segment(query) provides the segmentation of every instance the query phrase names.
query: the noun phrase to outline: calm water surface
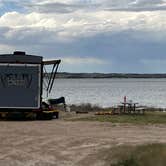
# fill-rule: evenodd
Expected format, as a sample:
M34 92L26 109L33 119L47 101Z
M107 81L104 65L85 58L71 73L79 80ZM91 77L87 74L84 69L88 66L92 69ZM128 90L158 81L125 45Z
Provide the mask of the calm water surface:
M71 104L90 103L105 107L109 106L113 106L117 104L122 101L124 96L127 96L127 98L134 101L134 102L138 102L142 105L158 107L166 108L166 79L56 79L55 82L52 93L51 92L50 98L55 98L57 97L64 96L66 99L67 104Z

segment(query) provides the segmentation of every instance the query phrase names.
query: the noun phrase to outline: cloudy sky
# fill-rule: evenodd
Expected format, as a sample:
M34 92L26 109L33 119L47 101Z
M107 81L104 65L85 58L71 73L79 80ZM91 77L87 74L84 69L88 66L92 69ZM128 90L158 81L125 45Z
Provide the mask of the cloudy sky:
M21 50L25 51L29 54L39 55L44 56L45 59L53 59L58 58L62 59L62 62L60 70L70 72L94 72L141 73L166 73L166 0L0 0L0 54L13 52L15 50Z

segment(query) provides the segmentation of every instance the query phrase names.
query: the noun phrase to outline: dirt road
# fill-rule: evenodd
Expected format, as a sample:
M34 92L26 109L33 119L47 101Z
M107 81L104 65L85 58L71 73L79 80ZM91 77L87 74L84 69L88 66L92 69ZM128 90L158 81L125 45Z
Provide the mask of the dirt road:
M105 160L105 155L103 152L109 151L112 147L124 144L135 145L135 144L154 143L159 142L166 143L166 125L140 126L127 125L96 122L69 122L61 120L55 120L51 121L35 121L23 122L6 121L0 122L0 166L68 166L83 166L87 165L94 166L105 166L109 164Z

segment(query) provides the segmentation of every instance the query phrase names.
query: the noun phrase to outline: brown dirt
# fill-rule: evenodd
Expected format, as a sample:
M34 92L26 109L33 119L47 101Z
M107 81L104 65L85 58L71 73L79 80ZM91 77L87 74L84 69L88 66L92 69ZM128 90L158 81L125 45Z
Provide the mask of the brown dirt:
M111 151L111 148L117 146L126 144L127 145L133 145L151 143L166 143L166 125L149 125L145 126L141 125L117 124L106 123L96 122L80 122L82 121L73 122L61 120L55 120L51 121L24 121L20 122L12 121L0 121L0 165L3 166L71 166L83 166L87 165L96 166L104 166L111 165L105 159L106 153Z

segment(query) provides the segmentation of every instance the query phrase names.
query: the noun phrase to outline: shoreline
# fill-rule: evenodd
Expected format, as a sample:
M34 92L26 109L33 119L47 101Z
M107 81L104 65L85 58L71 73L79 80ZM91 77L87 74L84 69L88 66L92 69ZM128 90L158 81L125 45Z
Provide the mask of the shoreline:
M57 72L56 78L60 79L64 78L69 79L86 79L90 78L95 79L103 79L118 78L116 79L125 78L134 78L147 79L145 78L153 79L157 79L166 78L166 74L162 73L164 74L145 74L129 73L73 73L63 72L59 72L58 74Z

